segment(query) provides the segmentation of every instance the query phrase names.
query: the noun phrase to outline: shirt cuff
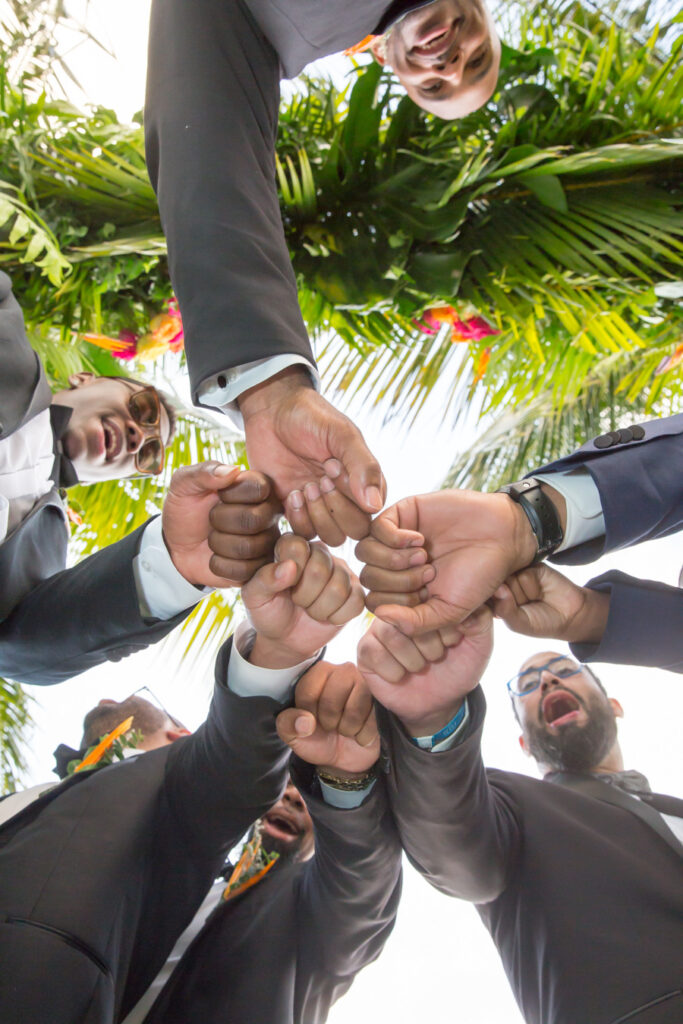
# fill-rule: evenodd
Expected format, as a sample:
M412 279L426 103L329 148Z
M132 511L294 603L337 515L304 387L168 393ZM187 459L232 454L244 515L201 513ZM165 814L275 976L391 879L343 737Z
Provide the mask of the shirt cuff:
M351 809L360 806L375 785L376 779L371 780L366 787L360 790L347 791L338 789L319 779L320 788L325 803L336 808L345 809Z
M416 745L423 749L433 752L440 752L448 750L455 746L460 740L469 722L469 706L467 698L465 698L464 705L464 714L461 721L451 735L433 745L433 736L417 737L413 738Z
M317 369L304 357L294 354L268 357L238 366L215 375L202 382L198 390L199 404L219 409L228 417L235 428L242 432L244 431L243 419L237 403L237 398L245 391L263 382L283 370L295 365L303 365L309 372L315 388L319 391L320 381Z
M193 606L206 595L212 593L213 587L197 587L187 581L175 567L162 535L162 521L160 516L150 521L143 532L139 551L133 561L133 570L137 589L139 606L142 617L167 620Z
M563 541L554 553L558 553L583 544L605 534L605 523L599 491L592 477L584 466L547 474L534 474L534 478L551 486L565 497L567 514Z
M235 631L227 671L227 685L232 692L241 697L269 697L282 704L287 703L294 687L301 675L317 660L318 654L297 665L283 669L268 669L253 665L247 660L257 633L247 621L242 621Z

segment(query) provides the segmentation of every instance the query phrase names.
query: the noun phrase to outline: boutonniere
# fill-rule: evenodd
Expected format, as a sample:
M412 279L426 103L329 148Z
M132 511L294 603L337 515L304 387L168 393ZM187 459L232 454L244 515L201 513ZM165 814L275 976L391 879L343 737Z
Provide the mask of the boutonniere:
M275 851L269 853L262 847L262 824L257 821L252 837L245 845L239 860L232 873L223 894L223 900L227 901L242 893L262 879L272 869L280 854Z
M81 760L74 759L67 764L67 776L71 775L81 771L87 771L99 764L110 764L117 760L124 760L126 749L136 749L139 745L143 738L142 733L136 730L131 731L134 716L130 716L86 751L85 755Z

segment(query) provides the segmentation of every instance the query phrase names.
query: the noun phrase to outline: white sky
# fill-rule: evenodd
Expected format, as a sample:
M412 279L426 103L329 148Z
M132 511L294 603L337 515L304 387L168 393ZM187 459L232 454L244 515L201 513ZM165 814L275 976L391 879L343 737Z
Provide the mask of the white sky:
M519 1024L520 1018L493 945L472 908L439 896L408 867L398 924L380 961L362 973L347 996L331 1011L330 1024L353 1024L368 1020L400 1024L457 1019L460 1024ZM169 649L156 647L116 665L110 663L55 688L27 688L40 700L28 784L49 779L53 761L50 753L59 742L78 744L83 714L103 695L121 700L140 685L149 684L173 713L195 728L205 715L213 681L187 662L180 664ZM648 774L655 789L680 795L683 785L680 749L680 723L683 716L683 694L678 676L664 672L597 666L609 692L621 700L626 714L620 729L627 767L636 767ZM92 33L117 54L116 62L89 43L71 53L69 60L90 101L113 107L122 119L128 119L143 103L148 0L120 0L115 4L94 0L71 0L69 12L80 18L87 9L87 23ZM467 445L472 430L453 431L442 419L442 397L437 389L419 423L407 432L391 425L382 428L382 414L354 410L354 417L383 467L390 486L389 501L438 488L453 457ZM518 664L539 645L497 626L496 650L484 681L489 705L483 752L487 765L534 774L532 765L520 752L504 686ZM681 535L647 544L567 574L580 583L613 566L638 576L675 583L683 560ZM327 652L332 661L352 660L363 623L357 619ZM343 59L331 58L332 74L343 74ZM73 101L82 105L86 100L74 91Z

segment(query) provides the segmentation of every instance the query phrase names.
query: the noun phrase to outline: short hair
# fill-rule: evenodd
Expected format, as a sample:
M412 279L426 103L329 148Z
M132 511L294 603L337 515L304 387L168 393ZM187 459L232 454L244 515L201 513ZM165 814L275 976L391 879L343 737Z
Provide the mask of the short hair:
M590 666L581 662L577 662L580 666L582 670L588 673L604 696L607 698L608 695L604 685L600 679ZM514 715L517 722L521 727L521 722L513 694L510 692L511 703Z
M169 422L169 435L165 445L169 445L174 436L177 423L177 414L171 399L169 395L155 385L150 385L153 386L159 397L160 402L166 412ZM119 380L137 385L141 387L150 386L137 379L121 375L101 375L110 379Z
M83 735L81 741L81 749L87 749L129 717L133 716L132 729L140 731L145 737L171 724L167 714L143 698L132 696L121 702L98 704L86 714L83 723Z

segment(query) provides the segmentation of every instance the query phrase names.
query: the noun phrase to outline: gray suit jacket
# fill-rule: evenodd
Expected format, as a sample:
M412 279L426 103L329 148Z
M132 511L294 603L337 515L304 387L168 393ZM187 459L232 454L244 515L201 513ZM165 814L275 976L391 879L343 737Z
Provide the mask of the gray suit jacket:
M392 761L388 795L405 852L422 875L441 892L473 902L496 945L517 1001L528 1024L679 1024L683 1017L683 891L680 854L634 812L552 782L483 767L479 748L486 704L479 687L469 697L470 720L465 738L451 750L435 754L414 747L397 721L380 708L380 727ZM662 812L683 815L683 801L662 797Z
M55 486L38 502L0 545L0 675L25 683L44 684L57 683L108 659L115 660L164 637L188 612L163 622L141 618L132 563L139 546L142 529L67 570L68 529L60 495ZM12 292L9 278L0 270L0 356L3 368L0 377L0 438L6 438L50 405L51 393L43 369L26 336L21 310Z

